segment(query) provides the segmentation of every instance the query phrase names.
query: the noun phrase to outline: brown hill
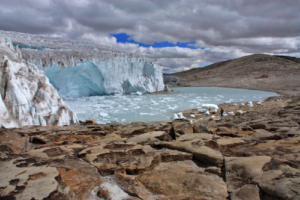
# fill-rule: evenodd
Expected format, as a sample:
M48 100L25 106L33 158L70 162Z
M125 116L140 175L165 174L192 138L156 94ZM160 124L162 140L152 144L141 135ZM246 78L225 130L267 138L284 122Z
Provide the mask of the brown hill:
M299 58L283 56L273 56L261 54L255 54L253 55L247 56L236 59L216 63L203 68L197 68L186 71L175 73L167 76L175 76L186 80L173 83L168 82L166 83L175 86L214 86L225 87L240 88L262 90L277 92L282 94L291 95L300 95L300 60Z

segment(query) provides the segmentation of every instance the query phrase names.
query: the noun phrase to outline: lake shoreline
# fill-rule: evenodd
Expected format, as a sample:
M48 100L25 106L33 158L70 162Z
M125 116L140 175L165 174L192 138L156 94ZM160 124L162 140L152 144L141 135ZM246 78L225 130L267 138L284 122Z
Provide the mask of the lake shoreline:
M261 91L229 88L209 87L179 87L177 88L172 88L172 92L155 93L151 94L137 95L105 96L96 96L73 99L72 101L65 101L70 108L76 113L78 118L82 121L92 118L99 123L104 124L114 122L124 122L143 121L148 122L162 120L167 120L171 118L174 112L179 112L185 110L199 108L203 103L218 104L228 101L234 102L241 101L259 101L271 96L276 96L276 93Z

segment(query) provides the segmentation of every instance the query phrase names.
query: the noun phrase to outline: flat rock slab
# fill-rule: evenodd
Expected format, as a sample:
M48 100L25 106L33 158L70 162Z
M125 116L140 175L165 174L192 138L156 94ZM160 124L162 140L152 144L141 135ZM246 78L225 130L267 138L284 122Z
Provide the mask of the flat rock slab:
M225 168L226 180L228 191L232 191L231 192L232 199L243 199L243 197L249 196L248 200L255 196L257 200L257 188L253 185L249 185L249 183L256 184L261 188L259 193L264 196L268 196L269 199L299 199L300 195L300 172L296 169L289 166L284 163L267 156L255 156L253 157L229 157L225 158Z
M287 162L292 166L297 169L300 170L300 158L298 155L300 151L300 144L299 146L300 137L294 137L290 138L287 138L279 140L271 140L261 141L258 143L250 143L246 145L238 146L230 148L232 155L241 155L241 154L249 156L256 156L265 155L279 160L283 160Z
M214 137L212 134L204 133L195 133L193 134L189 134L181 135L178 139L177 137L177 141L188 141L197 139L206 140L212 140ZM219 136L214 136L217 137Z
M247 185L245 185L238 190L231 193L230 198L232 200L261 200L259 192L260 192L258 187L257 185L249 184Z
M153 132L146 133L139 135L135 136L126 140L126 142L131 142L139 144L143 144L148 142L148 143L160 141L158 138L158 137L162 137L165 133L164 131L155 131Z
M22 167L22 163L25 158L18 158L5 162L1 162L0 165L1 176L0 183L0 196L5 199L32 199L41 200L48 197L57 190L58 184L55 178L59 175L58 171L55 167L43 166L38 166ZM38 189L38 192L35 191Z
M230 148L235 146L242 145L246 143L243 139L239 138L231 138L227 139L221 138L223 139L218 139L217 141L217 145L220 147L225 147Z
M207 199L224 200L228 195L226 185L224 181L219 176L205 172L200 168L192 161L182 161L180 162L162 163L152 171L146 172L138 176L137 175L137 180L144 185L145 188L148 189L151 193L156 195L154 199L165 199L169 200L178 199Z
M252 180L254 177L263 172L263 168L265 164L271 161L271 157L267 156L256 156L254 157L225 157L225 170L226 180L227 186L229 191L234 191L239 189L244 185L246 184L248 180Z
M131 174L137 174L154 168L161 161L161 157L159 153L153 152L146 153L141 145L138 145L134 143L111 143L107 144L103 144L93 147L87 148L79 153L79 156L91 164L97 167L102 175L106 175L113 174L115 170L122 169L126 169L127 172Z
M204 141L200 140L195 139L197 140L179 142L181 141L167 142L159 142L154 144L161 147L163 147L173 149L180 151L188 152L193 154L193 158L197 159L199 161L204 164L212 165L220 167L223 166L223 155L217 151L210 148L206 146L204 146Z

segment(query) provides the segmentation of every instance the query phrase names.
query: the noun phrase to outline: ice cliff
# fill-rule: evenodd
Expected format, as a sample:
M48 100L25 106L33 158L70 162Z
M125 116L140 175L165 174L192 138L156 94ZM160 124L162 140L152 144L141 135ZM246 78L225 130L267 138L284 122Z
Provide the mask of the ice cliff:
M118 51L119 50L106 46L96 45L80 41L68 40L60 38L55 38L10 32L0 32L1 33L11 38L15 46L21 48L22 55L24 59L36 65L39 69L43 70L45 74L61 96L66 98L71 97L75 97L99 95L122 94L126 94L135 92L150 93L164 90L164 86L162 72L160 66L141 56Z
M43 71L37 69L35 65L23 60L21 57L21 53L18 48L14 48L9 38L4 38L0 36L0 116L0 127L4 127L8 128L13 127L17 127L29 125L68 125L72 123L76 123L78 121L76 116L73 111L70 110L59 96L56 90L49 82L48 78L44 75Z

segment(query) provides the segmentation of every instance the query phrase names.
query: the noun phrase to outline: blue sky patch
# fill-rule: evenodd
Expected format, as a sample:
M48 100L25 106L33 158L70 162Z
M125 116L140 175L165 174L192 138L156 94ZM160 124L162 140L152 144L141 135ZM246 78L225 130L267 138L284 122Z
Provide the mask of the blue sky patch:
M148 48L152 46L154 48L172 47L176 47L176 46L184 48L198 49L195 47L196 41L188 42L178 42L175 44L172 43L167 41L157 42L156 42L152 44L146 44L138 42L137 42L131 38L131 36L125 33L118 33L116 34L109 34L112 36L116 38L118 43L132 43L140 45L138 46L146 47ZM201 49L206 49L203 47L201 47Z

